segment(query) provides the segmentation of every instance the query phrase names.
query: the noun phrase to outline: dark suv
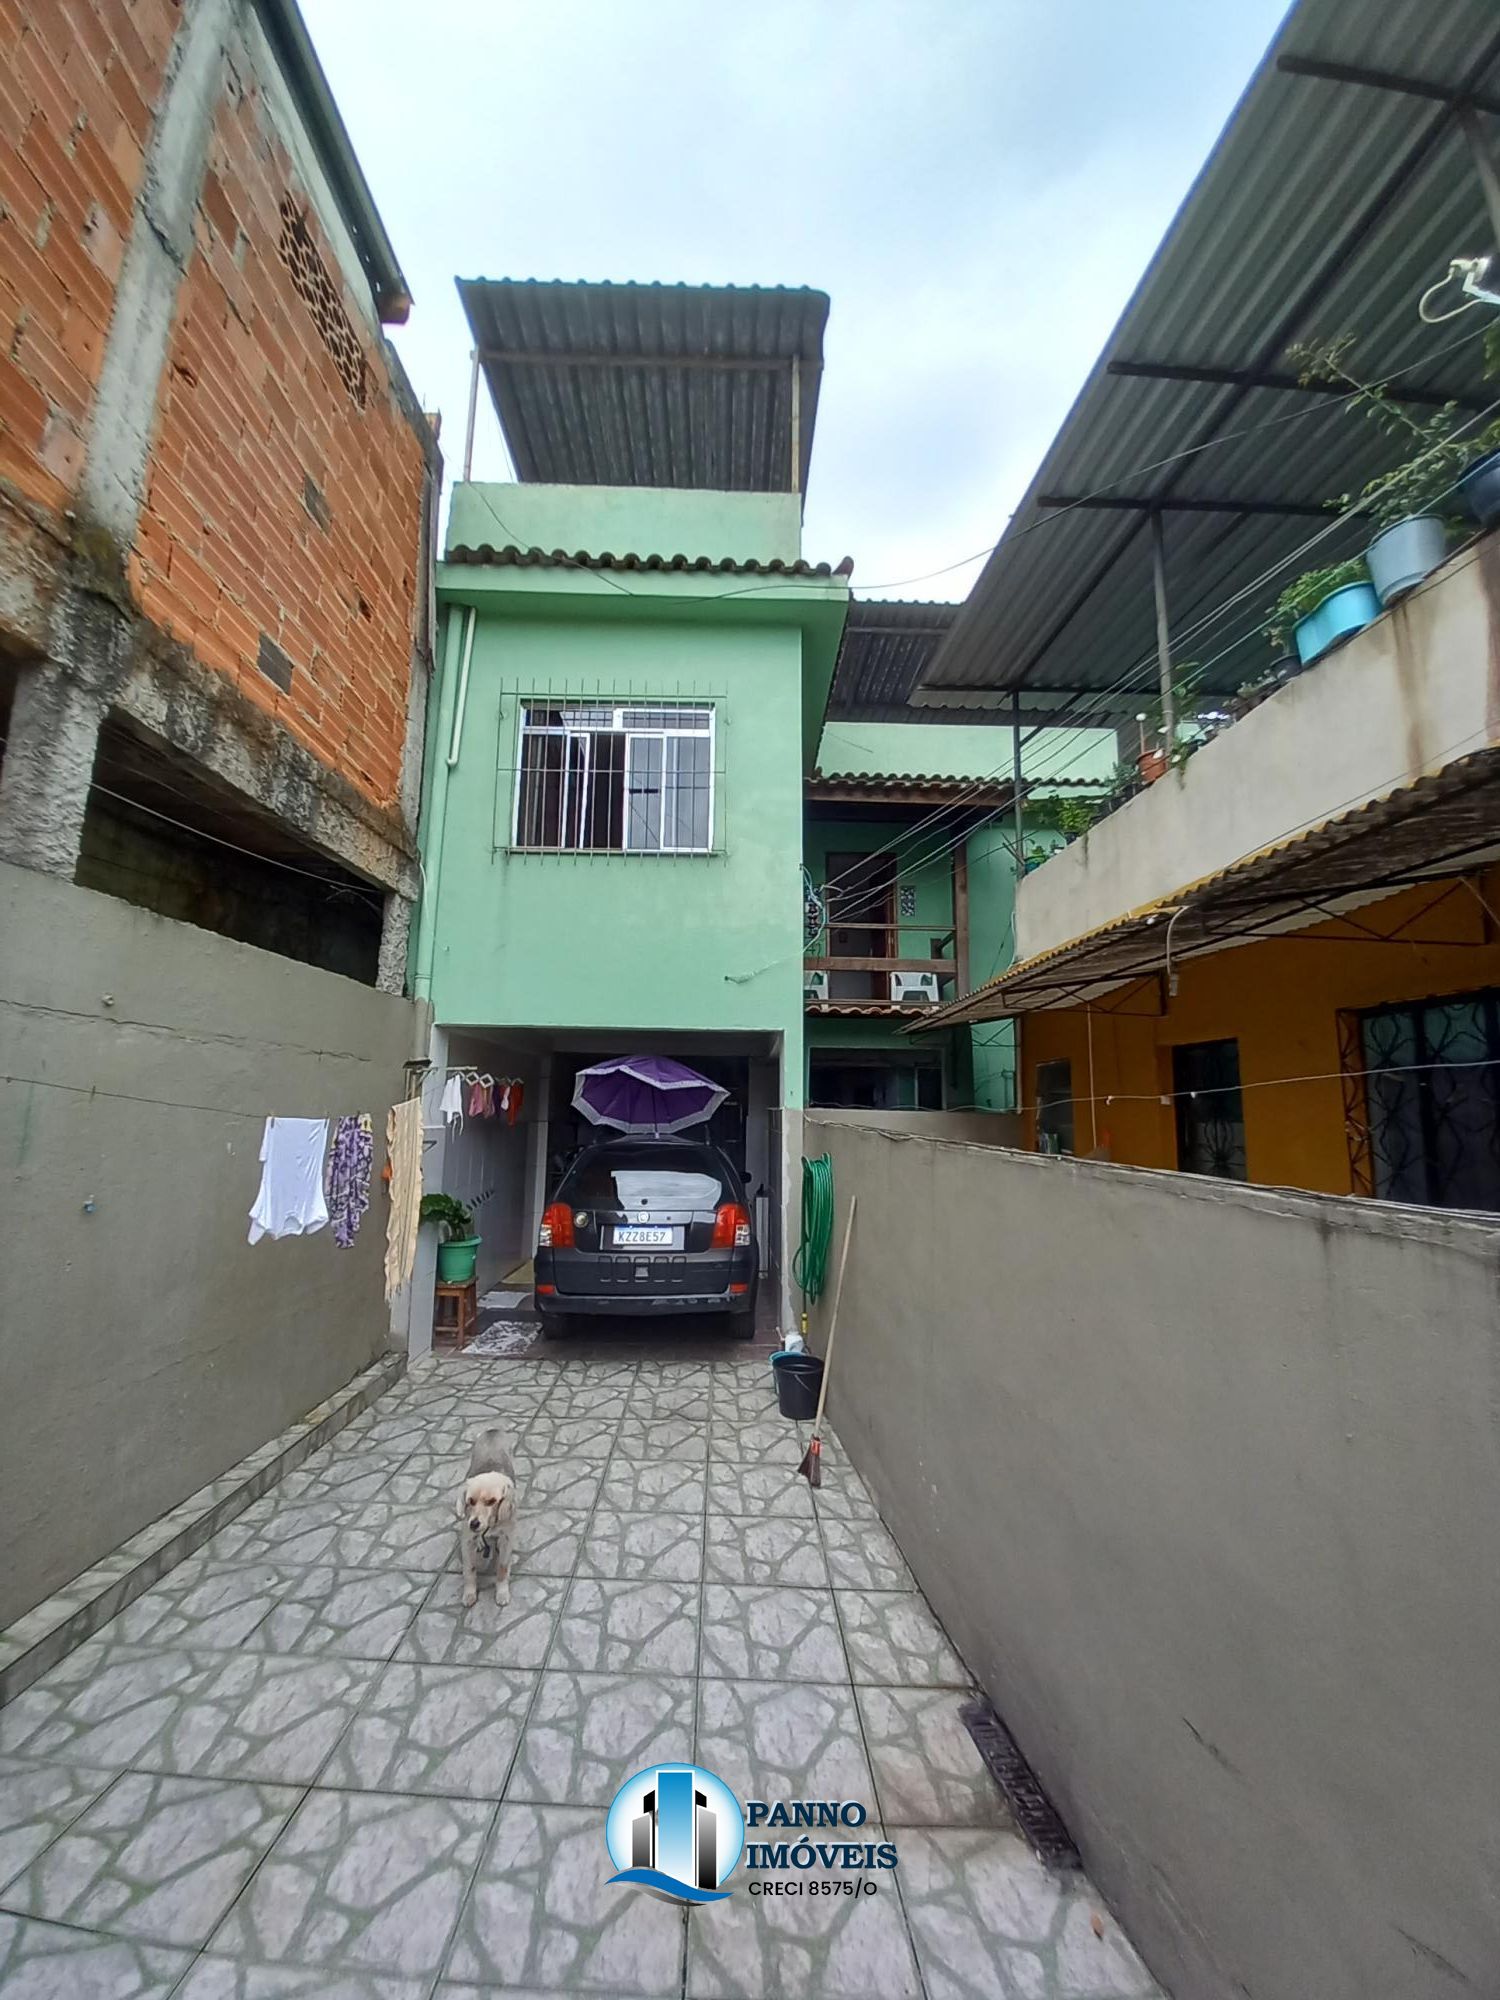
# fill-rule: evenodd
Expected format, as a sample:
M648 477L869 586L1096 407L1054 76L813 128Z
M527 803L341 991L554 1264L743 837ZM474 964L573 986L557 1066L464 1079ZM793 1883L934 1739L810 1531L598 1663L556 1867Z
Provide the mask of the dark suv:
M600 1141L581 1150L567 1168L542 1219L535 1261L535 1302L546 1332L557 1332L571 1316L719 1312L730 1314L734 1334L752 1337L759 1254L744 1186L726 1156L713 1145L682 1138L629 1137Z

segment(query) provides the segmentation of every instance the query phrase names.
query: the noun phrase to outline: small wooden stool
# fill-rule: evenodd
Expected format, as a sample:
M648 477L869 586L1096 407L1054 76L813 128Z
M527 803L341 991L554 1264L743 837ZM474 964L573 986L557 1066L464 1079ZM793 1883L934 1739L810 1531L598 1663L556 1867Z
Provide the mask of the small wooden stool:
M452 1335L456 1351L461 1353L476 1330L477 1316L477 1281L472 1279L463 1283L438 1282L435 1286L434 1306L433 1345L438 1346L440 1336Z

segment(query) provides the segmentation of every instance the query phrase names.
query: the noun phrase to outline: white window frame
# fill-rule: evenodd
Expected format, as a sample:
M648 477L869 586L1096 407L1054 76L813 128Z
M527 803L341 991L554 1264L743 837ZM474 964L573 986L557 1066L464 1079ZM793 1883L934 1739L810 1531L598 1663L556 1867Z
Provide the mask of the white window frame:
M555 697L535 696L520 702L511 846L521 853L654 856L708 855L714 851L717 782L716 757L717 707L712 701L652 700L573 702ZM587 786L592 769L594 737L599 734L624 736L622 845L605 847L581 844L577 819L577 785ZM685 740L707 743L706 841L702 844L667 843L669 745ZM526 769L524 748L529 737L557 737L563 740L557 843L527 842L522 839L521 812ZM632 766L637 746L652 741L660 746L655 846L634 843L630 793ZM532 714L543 711L560 713L562 722L532 723ZM578 765L575 773L573 745L578 745Z

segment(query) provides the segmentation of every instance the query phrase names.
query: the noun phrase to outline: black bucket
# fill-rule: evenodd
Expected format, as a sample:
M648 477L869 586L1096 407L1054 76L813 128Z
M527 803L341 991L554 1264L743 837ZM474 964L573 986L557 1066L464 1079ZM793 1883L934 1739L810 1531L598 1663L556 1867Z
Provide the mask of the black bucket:
M816 1414L824 1366L822 1359L810 1353L780 1355L773 1361L780 1414L792 1419L814 1419Z

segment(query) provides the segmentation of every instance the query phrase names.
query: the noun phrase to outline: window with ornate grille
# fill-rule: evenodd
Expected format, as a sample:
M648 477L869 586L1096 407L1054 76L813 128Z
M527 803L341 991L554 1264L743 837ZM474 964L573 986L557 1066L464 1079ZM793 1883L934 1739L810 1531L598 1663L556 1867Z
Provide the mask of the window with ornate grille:
M1500 989L1487 990L1367 1010L1358 1015L1373 1193L1380 1198L1447 1207L1500 1211Z
M712 850L714 821L714 712L713 705L674 703L547 705L531 701L522 707L513 843L517 848L556 852L608 852L654 854L703 854Z
M1246 1145L1238 1044L1233 1038L1195 1044L1177 1045L1172 1052L1179 1171L1239 1181L1247 1180Z
M281 225L279 251L300 297L304 300L350 396L362 410L367 397L367 371L363 347L343 305L337 289L318 252L303 215L290 196L283 196L280 203Z

